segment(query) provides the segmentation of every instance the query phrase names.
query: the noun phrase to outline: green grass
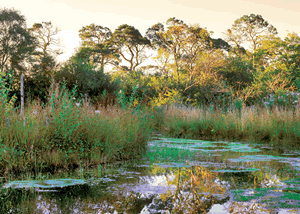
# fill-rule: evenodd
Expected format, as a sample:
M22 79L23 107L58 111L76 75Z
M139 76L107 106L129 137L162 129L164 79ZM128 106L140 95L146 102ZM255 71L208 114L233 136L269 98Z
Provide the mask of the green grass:
M57 84L56 87L52 87L49 93L49 101L47 105L41 105L39 101L35 100L25 106L24 113L21 118L19 110L10 109L7 115L4 109L5 105L0 105L0 137L1 141L0 146L0 174L12 180L14 176L27 174L37 178L40 172L47 172L54 173L61 169L73 169L78 167L83 168L93 165L97 165L105 163L113 162L117 160L132 159L140 157L145 153L147 143L155 123L155 121L149 110L140 110L136 112L130 108L118 108L112 105L109 109L97 109L87 100L80 101L80 105L77 106L71 95L65 90L64 85L60 90ZM94 111L100 110L100 114Z
M43 173L53 174L59 170L68 170L78 168L85 168L92 165L97 165L122 160L139 159L145 155L148 141L153 130L159 131L167 137L207 140L228 140L254 142L260 142L288 147L298 147L297 142L300 142L300 132L298 128L300 126L299 107L293 111L274 108L265 108L256 106L243 108L240 102L236 102L224 111L220 108L199 108L171 105L160 108L156 107L152 108L142 107L133 108L133 101L132 96L128 101L121 92L119 98L120 107L110 106L108 108L92 105L89 99L74 101L75 89L69 94L64 85L60 88L58 84L53 83L49 90L48 105L41 104L38 100L28 101L25 107L23 116L20 116L20 110L12 109L11 107L13 100L9 102L2 92L0 111L0 177L5 177L10 180L17 176L27 179L28 177L37 178ZM168 155L182 156L173 151L170 155L162 151L162 156ZM2 82L1 88L5 89ZM75 103L80 103L78 107Z
M298 148L298 142L300 142L300 123L299 108L292 110L286 110L275 108L271 110L268 108L263 108L256 106L241 108L241 116L238 110L234 108L223 114L221 109L213 110L209 110L201 108L194 108L170 106L163 111L167 121L163 130L164 134L174 138L186 138L204 140L228 140L264 143L275 145L285 145L285 148Z

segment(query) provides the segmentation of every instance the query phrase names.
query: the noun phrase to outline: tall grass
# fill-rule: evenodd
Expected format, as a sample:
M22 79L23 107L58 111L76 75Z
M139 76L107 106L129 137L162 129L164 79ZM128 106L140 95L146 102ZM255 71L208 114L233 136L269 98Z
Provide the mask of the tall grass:
M3 74L0 78L1 99L0 112L0 175L10 176L28 173L37 178L41 172L54 173L60 169L72 169L116 161L141 158L146 153L147 143L153 130L160 131L166 136L181 138L187 138L211 140L229 140L270 143L276 145L295 147L300 140L300 130L299 105L292 108L265 107L260 104L247 108L239 99L231 104L229 108L213 105L198 108L174 105L167 105L163 107L143 108L139 105L134 105L134 92L128 101L120 91L118 98L118 106L109 106L105 108L100 105L92 105L89 98L79 99L74 98L76 87L70 92L66 90L64 82L60 84L53 82L49 89L47 105L43 104L38 100L30 100L26 103L23 116L21 118L19 109L13 109L14 98L8 101L7 96L9 88L3 85Z
M151 117L149 112L140 111L134 114L131 108L117 108L115 105L110 108L95 108L88 98L77 101L73 99L76 88L70 94L65 88L65 84L60 85L53 82L49 90L47 106L43 104L38 100L34 100L26 104L24 111L24 116L20 118L20 112L16 109L8 109L4 99L0 108L0 113L1 124L0 134L1 138L0 151L0 174L9 177L13 175L17 175L29 173L33 173L32 177L37 177L40 172L47 172L54 173L60 169L73 169L77 167L85 167L126 159L134 159L142 156L146 149L147 142L155 122L153 116Z
M298 142L300 142L300 118L299 114L300 110L299 105L291 109L287 108L285 109L274 106L270 108L258 104L251 107L239 107L232 108L225 113L221 108L202 108L194 108L183 106L178 106L172 105L165 108L164 113L166 120L163 131L164 134L172 137L189 138L211 140L227 140L244 141L262 143L266 143L279 146L292 147L298 147Z

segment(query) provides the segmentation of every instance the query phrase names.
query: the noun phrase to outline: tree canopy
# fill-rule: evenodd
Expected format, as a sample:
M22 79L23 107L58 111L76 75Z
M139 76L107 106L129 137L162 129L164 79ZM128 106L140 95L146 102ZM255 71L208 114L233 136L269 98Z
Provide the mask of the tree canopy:
M129 70L130 71L135 70L137 66L139 66L147 57L145 54L145 49L150 46L150 42L147 38L143 37L137 29L132 26L125 24L123 24L118 27L114 32L111 39L110 38L110 43L114 45L114 47L118 48L118 52L122 57L124 60L130 63ZM129 54L130 56L129 58L124 55L125 52Z
M108 64L110 64L114 66L118 66L121 60L120 61L120 56L117 52L117 49L109 42L112 36L112 34L111 30L107 27L103 27L99 25L91 24L87 26L85 26L79 31L79 35L82 41L82 46L87 48L89 49L85 49L91 51L91 55L93 62L101 64L100 65L102 70L104 70L104 66Z
M0 71L14 70L25 75L25 89L34 91L34 96L44 96L53 75L57 81L67 80L69 90L77 84L80 92L95 96L107 89L112 92L123 88L127 97L136 90L139 96L148 96L152 103L158 104L176 101L196 105L203 101L214 102L217 96L225 99L229 92L235 96L243 96L243 100L252 99L259 99L268 93L272 93L281 90L300 90L300 59L299 55L300 39L296 33L289 33L284 40L276 36L278 30L260 15L251 14L243 16L235 20L231 28L226 30L224 39L220 38L212 38L213 32L198 24L188 25L182 20L172 17L166 20L164 24L159 22L148 28L144 36L133 25L123 24L117 27L113 32L108 28L93 23L82 27L79 31L81 42L75 53L65 63L57 64L57 56L63 52L57 39L58 29L54 27L51 21L38 23L34 23L32 27L27 30L25 17L19 11L4 8L0 10ZM149 51L154 51L158 54L151 59L156 61L156 65L143 65L150 56ZM110 65L114 66L114 74L104 74L104 67ZM150 75L143 73L148 69L154 69L156 73ZM14 83L16 92L19 83L17 78ZM251 45L249 50L243 46L246 42ZM130 65L126 67L122 62L126 62Z
M5 9L0 9L0 64L1 70L6 72L11 69L16 70L20 72L25 72L25 64L24 62L26 58L28 58L35 48L37 44L35 38L30 35L27 30L25 16L20 14L20 12L13 9L9 9L3 8Z

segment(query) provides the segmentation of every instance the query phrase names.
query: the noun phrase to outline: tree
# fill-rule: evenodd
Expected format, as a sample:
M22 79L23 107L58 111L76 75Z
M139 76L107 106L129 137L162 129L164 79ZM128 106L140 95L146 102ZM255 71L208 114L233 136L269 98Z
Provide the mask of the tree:
M126 24L122 24L124 25L119 26L114 32L111 39L110 38L110 43L114 45L118 50L118 52L122 57L125 60L130 63L129 70L130 71L135 70L137 66L139 66L145 59L149 57L145 55L145 48L150 47L151 45L150 41L146 38L141 35L139 31L132 26ZM126 51L130 56L129 58L125 57L124 52Z
M82 46L84 47L88 47L90 51L92 54L93 61L96 63L100 63L100 66L103 71L106 64L110 64L115 66L119 65L120 61L119 57L121 56L117 53L117 49L113 47L114 46L110 43L109 42L109 38L110 40L112 36L112 32L109 28L100 26L100 25L91 24L89 25L84 27L79 31L79 35L82 41Z
M27 74L24 79L25 93L28 97L40 97L42 102L46 102L47 100L45 97L47 91L51 84L51 80L58 66L56 59L58 55L62 54L60 43L60 39L56 37L59 31L57 27L54 27L50 20L50 22L34 23L32 27L28 29L29 34L36 39L37 43L34 51L28 59L29 65Z
M231 49L228 43L221 39L212 39L209 32L205 29L201 28L198 24L193 26L189 27L188 31L186 34L186 38L183 43L183 54L180 61L184 64L183 69L187 72L186 85L183 92L189 90L188 99L190 100L193 87L199 83L203 82L203 72L207 74L212 72L213 69L219 66L220 67L224 62L222 53L220 50L217 54L216 49L228 51ZM205 55L212 56L210 57L205 57ZM200 63L199 59L203 59Z
M0 64L1 70L6 72L11 69L16 70L20 72L25 72L25 65L24 60L28 58L33 51L36 45L36 40L27 32L26 21L24 16L20 14L20 12L13 9L7 9L5 8L0 10Z
M274 81L273 78L277 79L280 78L277 85L280 85L280 80L282 83L279 89L295 88L300 89L300 38L296 33L289 33L284 41L277 37L270 35L262 37L261 46L257 49L256 54L256 61L260 60L260 63L265 67L264 74L266 75L261 75L261 79L256 81L264 82L272 91L270 92L274 92L276 88L274 85Z
M221 39L212 39L210 36L211 33L197 25L195 25L190 27L183 22L174 17L167 20L166 22L169 26L167 31L164 31L164 27L163 24L159 23L153 26L147 30L146 35L151 41L154 47L158 47L161 53L163 51L169 56L173 56L174 63L168 66L173 70L173 75L177 82L177 90L181 91L180 85L186 84L185 85L181 92L183 93L189 90L188 98L191 99L192 88L201 82L203 78L201 71L196 69L197 61L201 56L202 53L205 54L205 50L213 53L217 49L230 50L228 43ZM218 65L215 62L214 65L210 64L210 69ZM210 58L206 57L206 61ZM198 65L198 69L202 66Z
M249 71L252 69L252 65L250 61L244 56L237 56L233 57L231 54L226 60L225 63L220 69L218 73L220 74L234 90L235 91L240 91L247 87L251 85L253 78L253 74Z
M235 43L239 51L243 51L243 49L240 49L240 44L244 42L245 41L247 41L251 43L252 52L253 64L253 69L255 69L255 62L254 57L255 51L258 47L260 43L261 38L261 34L267 32L271 34L275 35L278 33L276 28L263 19L261 15L250 14L250 16L246 15L236 20L233 25L231 29L227 30L227 41L230 41Z
M15 94L20 98L20 79L21 75L27 71L27 66L26 62L30 57L34 50L37 44L36 39L30 35L27 31L25 16L21 15L20 12L13 9L5 9L0 9L0 72L4 72L7 77L13 72L13 80L11 84L12 88L8 96L11 97ZM14 104L19 105L18 101L21 100L20 99Z
M172 70L171 62L171 58L170 53L166 52L163 48L159 48L161 49L158 49L158 55L152 58L153 59L155 60L158 65L156 68L160 70L160 74L166 78L166 79L170 77L172 74L171 70Z
M228 29L226 33L222 33L225 35L225 41L232 44L233 46L230 51L235 54L239 56L241 56L243 54L247 54L246 50L240 45L243 43L243 39L242 35L235 32L230 29Z
M29 32L38 39L38 47L39 49L40 47L42 56L46 57L46 54L55 56L59 55L63 53L60 47L60 39L54 37L58 34L59 31L57 27L55 28L51 22L50 20L50 22L34 23L32 27L28 29ZM53 49L49 47L51 46L55 46L58 48Z
M219 71L225 64L225 57L223 52L219 49L215 50L204 50L200 52L197 58L195 65L193 69L194 72L192 84L186 86L186 90L195 86L197 86L197 88L201 87L206 93L205 97L209 102L215 99L214 94L216 92L219 94L228 92L227 88L224 87L222 80L222 76L219 75ZM211 99L207 96L210 94L211 95Z
M50 77L53 70L57 65L56 60L55 60L57 56L63 53L60 46L60 39L56 37L59 31L57 27L54 27L50 20L50 22L34 23L32 27L27 30L38 40L38 44L34 53L33 58L31 61L32 67L31 71L35 75L44 75Z
M91 53L88 48L84 47L79 47L76 51L74 55L65 63L55 75L55 79L58 83L66 79L66 85L69 90L73 89L76 84L78 88L76 96L77 96L81 93L86 94L95 98L97 96L102 93L105 89L111 93L119 87L114 83L110 83L110 76L104 73L103 70L98 71L96 68L97 66L90 57Z
M283 62L285 69L284 69L287 76L289 76L292 83L299 89L300 89L300 39L299 35L294 32L292 33L288 33L287 37L284 39L283 48L286 52L280 56L278 60Z
M170 25L167 31L164 31L164 25L160 23L158 23L149 28L146 33L146 37L150 40L152 45L155 47L162 48L167 52L171 54L174 60L174 77L176 78L177 84L177 90L179 90L180 84L180 63L179 63L182 53L182 44L185 37L185 33L187 32L188 28L188 26L181 20L176 19L174 16L173 18L169 18L165 24Z

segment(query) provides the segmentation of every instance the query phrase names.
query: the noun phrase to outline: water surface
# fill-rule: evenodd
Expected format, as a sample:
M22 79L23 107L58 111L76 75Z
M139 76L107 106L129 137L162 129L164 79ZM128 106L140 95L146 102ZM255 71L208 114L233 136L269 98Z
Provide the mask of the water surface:
M300 152L279 148L274 148L264 145L222 141L216 142L185 139L162 138L161 136L157 136L148 143L148 156L137 162L122 162L109 166L98 166L87 169L80 169L73 172L62 172L48 179L5 182L1 190L1 207L8 212L14 213L26 210L30 213L177 213L228 213L291 213L300 212L300 178L299 174L300 162Z

